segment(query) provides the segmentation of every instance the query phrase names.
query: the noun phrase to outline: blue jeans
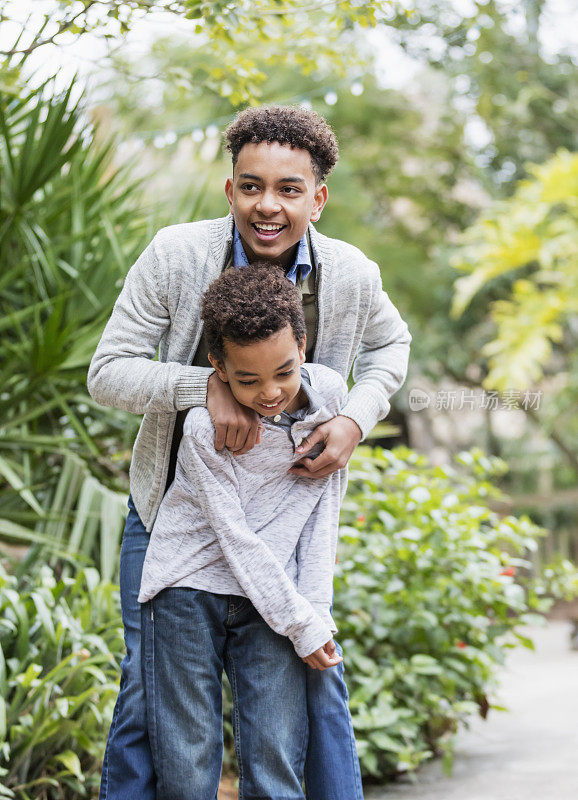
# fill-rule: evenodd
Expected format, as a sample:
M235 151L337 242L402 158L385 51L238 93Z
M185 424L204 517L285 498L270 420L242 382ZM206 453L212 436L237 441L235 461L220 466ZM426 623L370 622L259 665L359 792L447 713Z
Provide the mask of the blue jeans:
M226 671L232 691L235 748L239 770L239 800L304 800L305 796L301 788L308 737L305 664L296 654L290 640L274 632L264 621L247 598L234 595L220 595L192 588L167 588L143 607L142 625L144 644L148 723L159 796L163 800L215 800L220 779L223 750L222 719L222 671Z
M121 667L121 687L115 708L104 758L99 800L156 800L156 782L147 728L146 707L141 659L141 609L137 600L144 558L150 538L129 497L129 511L123 537L120 568L121 601L127 654ZM307 698L309 722L309 739L305 767L305 787L308 800L363 800L361 777L344 676L344 668L342 664L323 671L306 669Z
M147 728L146 708L141 660L141 610L138 600L143 564L150 537L136 511L131 496L128 503L129 511L124 530L120 558L120 591L126 653L121 666L120 690L115 706L104 757L100 789L99 800L156 800L156 782Z

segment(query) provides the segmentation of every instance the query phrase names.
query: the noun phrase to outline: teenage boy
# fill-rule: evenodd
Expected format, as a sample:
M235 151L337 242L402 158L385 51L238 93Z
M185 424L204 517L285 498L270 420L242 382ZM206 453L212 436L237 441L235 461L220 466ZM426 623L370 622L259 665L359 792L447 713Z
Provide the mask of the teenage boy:
M202 315L212 365L240 404L258 413L264 424L261 443L242 456L214 448L214 428L207 408L195 407L187 413L173 482L161 502L144 563L139 601L145 602L143 624L148 722L159 798L174 800L213 800L218 789L222 760L222 671L227 671L233 695L233 723L239 770L239 797L300 800L308 730L305 662L320 668L333 651L332 586L340 503L346 476L339 471L317 481L288 474L296 457L295 446L319 424L335 417L346 397L348 389L341 375L321 364L305 364L305 324L299 292L278 268L266 264L224 271L203 296ZM333 654L331 661L335 666L343 660Z
M259 440L262 425L257 414L241 406L210 365L200 319L200 298L212 280L228 267L242 267L256 259L280 262L301 293L307 328L307 361L325 364L347 378L353 365L354 384L339 415L317 427L301 446L302 466L290 470L314 479L325 477L346 465L356 445L389 410L389 397L402 385L406 372L411 338L408 329L381 286L380 269L352 245L320 235L311 223L318 221L327 199L325 179L337 161L337 142L328 124L311 110L265 106L243 110L224 134L233 159L233 175L224 186L232 212L225 218L178 225L161 230L131 269L89 368L88 388L95 401L145 415L135 444L130 472L131 497L121 553L120 584L127 655L122 664L121 686L106 749L101 786L101 800L154 800L154 775L147 733L140 658L140 611L137 600L144 555L162 497L173 478L184 413L191 407L206 406L215 425L215 449L227 448L238 455L246 454ZM342 672L332 669L312 674L317 682L316 701L308 707L312 726L305 771L307 783L315 800L358 800L363 793ZM315 461L307 458L307 451L321 441L325 450ZM321 765L329 763L335 766L330 781Z

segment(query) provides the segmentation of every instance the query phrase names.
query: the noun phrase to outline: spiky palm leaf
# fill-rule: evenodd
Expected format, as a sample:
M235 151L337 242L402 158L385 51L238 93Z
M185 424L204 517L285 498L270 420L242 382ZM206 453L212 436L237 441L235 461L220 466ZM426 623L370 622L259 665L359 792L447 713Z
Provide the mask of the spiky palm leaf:
M113 143L100 144L82 109L81 100L73 101L74 83L60 96L53 96L50 81L22 96L0 94L0 358L0 500L2 504L0 536L11 540L36 542L32 552L51 545L51 552L70 550L98 559L101 572L110 578L115 570L111 552L118 553L119 497L127 483L115 466L111 431L119 431L118 441L128 449L137 420L99 407L86 395L85 383L88 364L123 278L147 238L146 222L138 202L138 186L129 177L127 168L112 168Z

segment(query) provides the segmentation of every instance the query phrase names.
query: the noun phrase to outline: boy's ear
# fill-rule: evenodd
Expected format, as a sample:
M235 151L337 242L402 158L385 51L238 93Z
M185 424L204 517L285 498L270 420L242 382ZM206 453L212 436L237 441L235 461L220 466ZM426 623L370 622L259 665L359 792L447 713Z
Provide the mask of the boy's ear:
M310 218L310 222L317 222L328 199L328 190L326 184L324 183L317 187L315 191L313 209Z
M300 364L304 363L306 359L305 351L306 347L306 337L305 334L302 340L298 345L298 350L299 354Z
M233 181L231 178L227 178L225 185L225 193L230 206L232 206L233 198Z
M207 358L217 373L219 378L224 382L228 383L228 378L224 368L224 365L209 353Z

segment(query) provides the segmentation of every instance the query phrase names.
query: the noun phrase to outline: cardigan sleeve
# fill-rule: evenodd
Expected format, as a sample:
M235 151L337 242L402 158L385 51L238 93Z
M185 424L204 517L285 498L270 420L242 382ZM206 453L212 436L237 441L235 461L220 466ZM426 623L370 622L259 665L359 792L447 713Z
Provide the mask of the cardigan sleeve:
M178 456L188 484L207 521L217 538L222 551L236 579L259 613L274 631L290 638L299 657L310 655L331 639L331 629L307 599L300 594L267 544L248 526L226 453L216 452L212 443L202 441L198 436L184 434Z
M149 412L166 412L206 405L207 383L213 369L183 365L175 362L162 363L154 360L160 341L171 324L166 293L166 281L159 280L159 265L154 238L129 271L122 289L91 361L87 383L89 392L97 403L138 414Z
M340 413L354 420L362 431L362 439L365 439L377 422L386 417L390 409L389 398L403 385L407 372L411 337L408 327L382 287L381 276L377 264L369 262L371 270L370 307L357 356L353 365L353 376L354 384Z

